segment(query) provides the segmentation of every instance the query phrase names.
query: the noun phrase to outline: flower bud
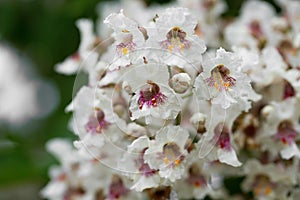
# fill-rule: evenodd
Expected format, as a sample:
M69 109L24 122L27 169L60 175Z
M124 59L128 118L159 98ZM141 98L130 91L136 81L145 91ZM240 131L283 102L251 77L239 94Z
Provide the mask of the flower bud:
M173 88L176 93L182 93L186 92L188 88L189 88L191 83L191 79L189 75L186 73L178 73L180 74L175 74L170 80L170 84L171 88Z
M270 113L274 111L274 110L273 106L269 105L266 105L266 107L265 105L261 111L261 115L265 118L267 118L270 114Z
M201 113L195 113L190 119L191 124L197 129L197 133L203 134L202 133L206 132L205 124L206 120L206 115L205 115Z

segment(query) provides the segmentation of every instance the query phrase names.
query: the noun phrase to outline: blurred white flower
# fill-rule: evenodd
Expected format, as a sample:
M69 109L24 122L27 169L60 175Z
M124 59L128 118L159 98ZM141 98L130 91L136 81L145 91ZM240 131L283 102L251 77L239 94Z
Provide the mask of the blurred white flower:
M12 127L17 127L26 124L32 120L41 118L46 116L57 106L59 98L57 90L53 84L48 81L44 80L38 76L32 67L30 61L26 58L22 56L15 50L7 45L0 44L0 104L1 102L0 111L0 123L6 123Z
M300 129L299 122L298 122L300 114L300 106L299 101L295 98L290 98L280 103L274 102L270 102L273 109L268 116L262 128L258 141L262 143L262 148L268 148L270 152L275 154L279 151L281 156L284 159L289 159L295 156L300 158L300 151L296 143Z
M231 24L227 26L224 32L225 34L225 38L228 43L233 46L243 46L252 49L261 49L277 42L274 37L270 19L275 18L275 11L273 7L268 3L263 1L254 0L252 1L246 1L241 10L241 16L236 21ZM254 9L257 12L253 12Z
M179 5L181 6L189 9L192 15L196 17L198 21L197 25L195 28L195 34L197 34L200 38L204 40L206 45L210 47L216 47L220 46L221 42L221 36L222 22L220 19L221 14L225 11L227 6L224 0L178 0Z

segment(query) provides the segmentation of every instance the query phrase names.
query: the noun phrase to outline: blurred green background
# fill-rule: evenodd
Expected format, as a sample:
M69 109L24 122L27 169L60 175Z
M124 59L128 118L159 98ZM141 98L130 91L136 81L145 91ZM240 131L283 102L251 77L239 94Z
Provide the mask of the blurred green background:
M96 6L99 0L0 0L0 43L5 42L15 47L32 61L38 73L44 78L50 80L55 83L59 91L60 97L60 103L56 110L45 119L37 120L19 130L13 131L5 126L0 126L0 140L11 140L15 145L0 147L0 200L4 197L10 198L9 193L16 193L20 190L25 190L30 193L36 193L31 197L22 196L20 199L38 199L38 191L48 182L47 170L49 166L55 162L54 158L45 151L45 142L51 138L60 137L75 138L72 133L68 131L67 125L71 115L64 113L65 106L71 101L72 95L72 89L75 76L66 76L58 74L54 71L54 65L73 53L77 50L79 42L79 33L75 25L75 21L80 18L86 18L97 19ZM243 0L227 0L229 9L225 16L236 16ZM164 3L167 1L159 0L144 0L148 5L152 3Z

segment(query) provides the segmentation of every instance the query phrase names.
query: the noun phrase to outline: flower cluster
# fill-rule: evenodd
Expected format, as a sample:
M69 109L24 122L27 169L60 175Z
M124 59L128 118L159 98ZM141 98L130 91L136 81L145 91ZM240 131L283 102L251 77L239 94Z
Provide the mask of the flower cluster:
M146 7L139 1L133 0L114 5L110 10L125 8L109 15L99 23L99 33L94 33L92 22L86 19L77 22L82 38L78 52L57 66L57 71L67 74L72 74L82 70L88 77L88 84L82 86L66 110L73 112L74 117L70 127L78 137L73 146L65 140L57 139L50 141L46 147L61 161L61 166L50 170L51 181L42 191L42 196L49 199L202 199L208 196L212 199L294 199L300 195L299 181L300 163L299 137L300 125L300 29L299 24L300 2L295 0L277 1L283 10L279 15L272 6L262 1L247 1L242 7L240 16L230 21L220 16L226 10L226 4L221 0L179 0L166 8L160 7ZM238 193L233 193L225 182L231 178L243 178Z

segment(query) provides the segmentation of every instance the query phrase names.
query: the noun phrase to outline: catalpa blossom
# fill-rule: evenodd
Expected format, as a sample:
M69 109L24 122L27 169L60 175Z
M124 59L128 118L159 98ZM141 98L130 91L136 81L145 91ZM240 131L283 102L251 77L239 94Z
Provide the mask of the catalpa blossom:
M105 199L109 200L124 199L135 199L142 198L138 194L129 190L126 186L126 179L114 173L110 170L102 165L95 159L86 159L80 156L79 152L74 149L69 141L61 139L56 139L48 142L48 150L56 156L62 162L62 167L53 167L50 172L53 179L42 191L41 193L44 198L51 199Z
M174 187L177 192L180 199L189 199L194 197L198 199L203 199L207 194L211 197L216 197L218 196L218 192L214 191L212 188L213 181L212 183L211 179L210 170L206 164L207 163L202 160L195 160L195 161L188 163L186 168L187 172L187 176L182 179L181 180L176 182ZM196 156L198 156L193 153L190 154L196 157Z
M204 43L198 36L194 34L194 30L196 26L197 22L195 18L189 13L188 9L178 7L180 8L171 8L167 9L156 17L153 24L147 29L149 38L147 42L147 46L155 49L159 49L163 50L161 56L160 61L169 65L175 65L180 66L185 63L182 58L186 61L187 60L194 65L199 65L201 61L202 55L206 49L206 47Z
M134 54L132 52L143 46L144 41L144 37L142 32L138 24L134 21L128 18L123 14L123 10L121 10L120 13L114 13L108 16L104 21L104 23L114 30L112 35L116 41L113 46L115 46L115 50L112 54L114 57L112 62L109 67L110 70L112 70L129 65L136 59Z
M126 81L128 85L132 89L133 95L130 100L129 110L131 114L130 117L133 120L145 117L147 125L149 124L153 118L156 118L166 120L171 119L175 119L179 112L181 108L181 104L180 99L175 93L168 85L169 76L168 67L165 65L153 64L150 63L134 67L134 65L131 69L125 70L131 73L126 72L122 79ZM139 76L139 74L147 74L147 76Z
M41 191L41 195L45 198L52 199L62 199L65 197L70 197L81 196L82 194L81 192L82 190L79 185L79 180L76 175L78 171L78 166L80 165L80 161L78 160L77 153L72 147L71 143L66 140L60 139L55 139L47 142L47 147L48 151L55 155L60 162L61 162L61 166L52 167L50 171L50 175L53 180Z
M15 128L17 129L27 124L32 120L37 120L47 116L57 105L59 100L57 91L55 85L48 81L41 78L34 70L30 60L8 45L4 45L1 41L0 46L0 100L1 104L0 109L0 121L1 125L7 125L11 128ZM24 133L23 129L21 129L23 134Z
M217 104L221 105L225 109L236 103L240 100L247 102L252 100L255 101L259 99L259 95L256 94L253 90L250 83L251 82L247 75L241 71L241 66L242 60L233 53L227 52L222 48L216 51L216 56L211 58L212 57L207 56L203 63L203 72L196 78L194 86L196 94L201 98L207 99L211 99L213 104Z
M233 46L243 46L252 49L262 49L272 43L274 44L273 37L273 31L271 25L270 19L275 18L275 10L271 5L266 2L262 1L247 1L242 7L241 13L242 13L238 20L227 26L224 32L225 34L225 38L228 43ZM254 9L257 12L253 12Z
M273 199L277 198L283 199L287 196L288 190L287 186L291 180L291 178L287 172L270 164L264 165L255 160L249 160L245 165L244 172L248 174L247 178L243 181L242 186L243 190L248 191L253 191L254 195L256 199Z
M268 86L272 83L280 81L285 73L287 66L277 49L273 47L266 47L260 52L256 50L244 48L240 48L234 47L233 49L235 54L242 58L241 70L247 74L250 78L255 83L258 88L260 88Z
M88 157L90 153L97 155L98 153L98 148L100 149L108 142L117 142L120 137L124 137L123 129L124 130L127 128L125 122L116 115L113 111L110 99L98 88L82 87L78 93L69 107L70 110L73 110L74 116L72 127L75 133L80 137L80 141L77 142L77 146L83 150L84 152L86 147L88 151L86 153Z
M299 123L298 121L300 116L299 109L299 101L295 98L290 98L280 103L274 102L271 103L271 111L267 117L266 122L262 128L262 131L260 136L261 142L263 142L262 146L264 149L266 145L270 145L269 150L275 152L279 151L282 158L289 159L293 157L293 156L300 157L300 151L296 143L296 140L298 136L299 130ZM287 106L292 105L294 106Z
M188 153L185 146L187 142L189 136L188 132L180 127L176 126L171 126L171 125L163 128L156 133L155 139L150 142L149 147L145 152L144 157L145 162L148 164L151 169L159 170L158 172L161 177L170 180L172 183L176 180L181 178L184 172L184 166L185 158Z
M158 187L161 181L161 179L158 173L158 170L154 169L151 169L144 159L145 152L149 147L150 139L146 136L142 136L132 142L132 144L128 146L128 152L126 152L124 156L120 162L120 168L125 171L127 176L133 179L133 183L135 183L130 188L140 192L147 188Z
M223 12L225 12L227 6L223 0L180 0L178 1L180 6L188 8L190 10L191 14L197 18L198 22L195 28L195 34L197 34L200 38L204 40L206 45L209 47L217 47L220 45L221 41L221 35L222 21L220 21L220 17Z
M237 118L248 105L243 101L239 99L239 102L227 109L223 109L221 105L216 105L212 104L210 111L209 118L207 118L205 123L206 130L203 134L199 141L196 145L198 150L198 155L201 159L206 157L211 161L217 160L222 163L235 167L239 167L242 163L238 159L236 151L237 149L234 139L232 130L234 123Z
M152 9L148 9L144 1L138 0L121 0L117 2L113 1L109 1L99 2L96 9L99 16L97 20L97 31L101 37L105 37L103 38L109 37L112 31L111 28L107 27L103 22L104 19L111 14L120 12L120 10L123 10L124 15L131 19L135 19L138 23L146 23L153 18L152 17L154 11Z

